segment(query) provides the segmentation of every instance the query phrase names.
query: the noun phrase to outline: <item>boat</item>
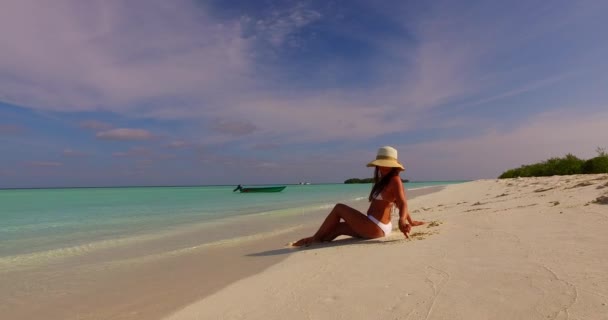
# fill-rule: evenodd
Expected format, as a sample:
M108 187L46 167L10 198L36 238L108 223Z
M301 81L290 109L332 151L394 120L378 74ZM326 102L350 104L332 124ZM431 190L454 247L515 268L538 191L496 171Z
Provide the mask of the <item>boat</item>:
M287 187L285 186L268 186L248 187L244 187L240 185L233 190L233 192L234 192L238 190L242 193L261 193L280 192Z

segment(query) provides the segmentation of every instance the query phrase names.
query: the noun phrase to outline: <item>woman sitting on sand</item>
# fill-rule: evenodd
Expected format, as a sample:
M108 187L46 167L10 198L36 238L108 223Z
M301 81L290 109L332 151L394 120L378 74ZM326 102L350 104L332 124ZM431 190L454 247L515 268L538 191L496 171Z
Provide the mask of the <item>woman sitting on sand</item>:
M316 233L312 237L303 238L292 244L294 246L306 246L316 243L330 241L341 235L369 239L384 237L389 235L392 231L391 214L396 205L399 211L399 229L407 239L412 226L418 226L425 223L412 220L409 214L403 185L399 175L400 171L404 171L404 167L397 161L397 150L388 146L379 149L375 160L367 164L368 167L375 167L374 178L374 183L369 196L370 206L366 215L353 208L343 204L336 204Z

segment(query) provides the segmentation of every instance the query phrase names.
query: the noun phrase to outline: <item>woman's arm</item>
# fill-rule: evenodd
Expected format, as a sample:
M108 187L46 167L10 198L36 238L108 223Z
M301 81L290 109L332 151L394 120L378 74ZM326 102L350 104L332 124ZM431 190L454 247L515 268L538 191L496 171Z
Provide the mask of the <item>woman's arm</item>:
M399 176L395 176L391 182L393 184L396 195L396 199L395 202L397 207L399 211L400 221L406 221L411 224L413 224L413 220L412 220L408 210L407 201L404 189L403 184Z
M402 181L399 176L394 176L392 183L395 187L394 189L396 192L396 204L399 211L399 229L408 237L407 233L409 232L412 226L418 226L424 224L424 222L416 221L412 219L408 209L406 196Z

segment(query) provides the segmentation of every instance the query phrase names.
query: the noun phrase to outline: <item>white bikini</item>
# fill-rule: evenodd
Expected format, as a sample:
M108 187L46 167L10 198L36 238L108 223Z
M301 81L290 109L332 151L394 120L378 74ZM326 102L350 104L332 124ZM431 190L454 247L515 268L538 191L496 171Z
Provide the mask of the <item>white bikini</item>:
M374 216L368 214L367 216L369 220L376 224L384 233L385 238L388 234L389 236L392 231L392 222L385 224L376 219ZM373 199L379 200L383 200L382 196L383 195L379 194ZM392 203L392 209L394 212L395 207L395 203Z

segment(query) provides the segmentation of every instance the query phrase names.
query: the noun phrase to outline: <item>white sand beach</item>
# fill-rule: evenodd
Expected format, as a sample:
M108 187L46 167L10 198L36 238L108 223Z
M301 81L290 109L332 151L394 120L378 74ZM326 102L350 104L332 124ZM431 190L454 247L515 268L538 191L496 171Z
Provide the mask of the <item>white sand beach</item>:
M289 255L286 259L262 272L234 283L168 317L173 319L608 319L608 174L496 180L481 180L447 187L442 191L415 198L408 203L414 219L428 221L426 225L414 228L409 241L397 230L389 237L377 240L360 241L343 238L329 244L302 249L277 250L259 254Z

